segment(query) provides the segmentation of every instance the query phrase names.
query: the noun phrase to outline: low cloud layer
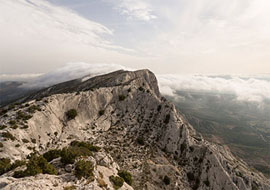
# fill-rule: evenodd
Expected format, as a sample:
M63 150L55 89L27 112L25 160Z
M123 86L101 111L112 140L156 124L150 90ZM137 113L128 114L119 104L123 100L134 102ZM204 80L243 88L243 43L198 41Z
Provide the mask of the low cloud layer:
M177 97L178 96L177 91L190 91L223 94L230 94L235 95L238 101L255 102L260 103L266 99L270 99L270 75L248 76L233 76L227 75L227 76L187 75L167 75L156 75L159 83L159 87L162 94L165 95ZM0 75L0 80L11 80L18 79L16 80L30 81L21 87L33 88L42 87L47 87L54 84L78 78L90 75L91 77L122 69L125 70L134 70L117 64L92 64L80 62L75 63L69 63L53 71L44 74L16 75ZM86 80L90 77L86 77L85 80Z
M128 69L123 66L115 64L91 64L80 62L76 62L78 63L68 63L64 66L35 78L35 79L30 82L23 85L23 87L32 88L43 87L47 87L51 85L82 77L87 76L89 76L88 75L92 77L98 75L105 74L114 71L123 69L124 70Z
M269 78L257 77L253 77L227 76L226 77L220 76L214 76L192 75L158 75L159 85L161 91L164 95L175 96L177 91L190 91L205 92L227 94L232 94L237 96L237 100L241 101L256 102L261 102L265 99L270 99L270 82Z

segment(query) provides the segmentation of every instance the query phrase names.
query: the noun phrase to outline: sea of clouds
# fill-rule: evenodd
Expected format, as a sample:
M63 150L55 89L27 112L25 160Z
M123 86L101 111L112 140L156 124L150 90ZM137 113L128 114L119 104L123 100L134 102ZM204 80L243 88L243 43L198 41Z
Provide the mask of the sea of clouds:
M221 94L231 94L235 95L238 101L255 102L259 103L267 99L270 100L270 75L265 74L265 75L242 76L220 75L180 75L160 74L156 74L158 81L160 90L163 95L172 96L178 96L177 91L188 91L205 92ZM43 74L30 74L27 78L27 75L0 75L0 81L14 80L29 81L21 86L24 88L34 88L47 87L54 84L78 78L87 76L84 80L94 76L104 74L118 70L135 70L116 64L92 64L80 62L78 63L68 63L62 67L56 69L50 72Z

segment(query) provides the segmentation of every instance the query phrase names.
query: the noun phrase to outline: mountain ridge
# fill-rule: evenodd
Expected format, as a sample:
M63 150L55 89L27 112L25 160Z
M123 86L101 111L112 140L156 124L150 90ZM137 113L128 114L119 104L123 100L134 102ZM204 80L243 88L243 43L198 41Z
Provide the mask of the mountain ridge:
M101 151L88 158L95 163L95 170L94 180L88 184L83 180L74 179L73 172L66 172L58 168L60 175L56 176L44 174L39 174L36 178L44 180L54 189L61 189L66 185L71 184L80 189L84 187L95 189L102 189L98 183L99 172L103 173L106 184L109 189L114 187L105 170L111 175L117 175L117 170L122 169L130 171L134 181L132 187L125 183L120 189L222 189L226 190L233 189L237 190L252 189L261 189L266 190L270 188L270 182L262 175L255 171L251 171L244 162L235 158L228 149L205 141L193 128L177 110L174 105L160 95L157 81L153 73L147 69L133 72L127 71L118 71L108 74L91 78L85 81L78 79L50 87L24 99L24 103L8 111L5 116L0 116L0 122L7 127L1 131L7 131L15 137L14 141L7 139L3 143L1 157L10 158L11 160L24 159L34 150L40 154L56 148L60 149L65 147L73 140L86 141L101 147ZM11 177L12 171L0 177L0 183L6 189L13 189L27 185L34 189L36 184L33 177L15 179ZM36 109L29 119L24 121L18 120L16 129L12 128L11 120L17 120L19 110L25 114L31 106L36 106ZM70 120L65 116L69 109L74 109L79 113L74 119ZM55 179L59 185L56 187L52 186ZM62 180L69 174L69 181ZM29 143L24 143L22 139L27 139ZM36 144L31 140L36 138ZM1 134L1 140L5 138ZM25 124L29 127L24 129ZM99 155L104 156L102 160ZM20 148L15 146L19 144Z

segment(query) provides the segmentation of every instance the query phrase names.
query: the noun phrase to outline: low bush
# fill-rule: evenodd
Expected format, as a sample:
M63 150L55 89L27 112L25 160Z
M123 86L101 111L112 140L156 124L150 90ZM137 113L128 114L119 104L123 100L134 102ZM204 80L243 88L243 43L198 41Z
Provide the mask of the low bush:
M27 166L26 170L22 171L18 171L14 172L14 173L13 177L18 178L29 176L33 176L38 174L41 173L45 174L56 175L57 174L57 170L50 164L47 161L43 156L32 155L28 162L26 166Z
M91 156L92 154L90 150L84 147L77 147L71 146L67 148L64 148L62 149L60 154L61 156L61 161L64 165L68 164L72 164L74 163L76 158L82 156Z
M36 110L40 111L42 110L38 107L40 106L34 105L30 105L32 106L28 107L26 111L33 114L33 112L34 114Z
M81 179L83 177L86 179L92 176L93 176L93 170L94 168L92 162L88 161L80 160L77 162L76 161L75 168L75 176L79 179Z
M2 142L0 142L0 148L3 148L4 146Z
M6 158L1 158L0 161L0 175L1 175L14 169L20 166L25 165L25 161L16 160L15 162L11 164L11 163L10 159Z
M126 183L130 185L132 185L132 175L127 171L122 170L118 172L118 175L122 178L123 178Z
M114 189L118 189L123 186L124 180L123 178L116 176L110 176L109 179L112 183L114 187Z
M52 161L52 160L57 158L61 156L61 150L55 149L51 150L49 150L49 151L43 154L43 156L48 162Z
M16 121L14 120L10 120L9 123L11 125L15 125L16 123Z
M22 139L22 142L25 143L29 143L29 140L26 139Z
M66 112L66 117L67 115L68 120L70 120L74 119L77 115L77 111L75 109L71 109Z
M99 112L99 116L100 116L104 115L105 111L106 110L100 110Z
M5 125L0 125L0 130L2 130L8 127Z
M83 147L88 149L93 152L98 152L100 149L100 147L92 145L92 144L86 142L78 141L72 141L70 144L70 146L77 147Z
M170 183L170 179L166 174L163 179L163 181L165 185L169 185Z
M8 132L3 132L2 134L2 138L3 137L7 139L9 139L13 141L16 139L11 133L7 131Z
M164 123L167 124L169 123L170 119L170 114L167 114L164 120Z
M0 175L1 175L9 171L11 166L11 162L10 159L6 158L1 158L0 161Z
M31 117L32 119L32 116L27 114L22 111L18 111L17 114L16 119L19 120L24 120L25 121L30 119Z
M138 137L136 141L137 141L138 144L143 145L144 145L144 139L142 137Z
M126 97L123 95L119 95L119 101L124 101Z

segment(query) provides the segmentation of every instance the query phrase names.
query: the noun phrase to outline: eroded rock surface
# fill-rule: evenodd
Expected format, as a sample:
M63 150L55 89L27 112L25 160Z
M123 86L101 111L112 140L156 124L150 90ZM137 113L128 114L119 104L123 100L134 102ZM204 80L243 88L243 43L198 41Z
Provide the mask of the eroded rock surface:
M79 79L53 86L29 97L25 98L26 102L11 109L0 118L0 124L8 127L0 130L1 134L8 131L15 139L11 139L1 136L2 148L0 158L10 158L12 161L26 159L27 155L34 151L42 154L51 149L60 149L67 146L73 140L85 141L101 147L100 151L87 158L93 162L95 166L93 179L77 179L73 174L74 166L70 165L63 168L58 168L58 175L41 174L34 176L16 179L12 177L14 170L0 176L0 188L7 189L61 189L65 188L84 189L114 189L113 185L109 179L112 175L117 176L118 170L126 170L132 174L133 182L131 186L126 183L119 189L176 189L187 190L191 189L205 190L209 189L220 190L260 190L270 190L270 181L259 173L250 169L243 161L234 157L228 149L205 141L193 128L176 109L174 105L160 95L156 78L153 73L147 70L134 71L136 72L120 71L82 81ZM71 109L75 109L78 114L75 119L69 120L65 113ZM32 116L30 119L24 120L17 117L19 111ZM28 110L31 106L35 108L33 114ZM57 167L57 159L51 162Z

